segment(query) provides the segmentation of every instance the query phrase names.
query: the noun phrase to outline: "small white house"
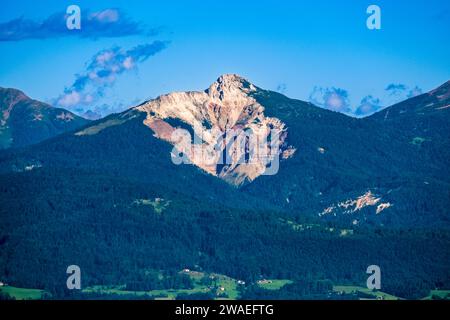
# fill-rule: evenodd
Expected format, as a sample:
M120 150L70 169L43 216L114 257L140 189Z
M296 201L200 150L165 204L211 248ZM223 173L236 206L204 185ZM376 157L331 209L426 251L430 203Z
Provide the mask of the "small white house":
M263 280L259 280L258 283L259 284L271 284L272 282L272 280L268 280L264 279Z

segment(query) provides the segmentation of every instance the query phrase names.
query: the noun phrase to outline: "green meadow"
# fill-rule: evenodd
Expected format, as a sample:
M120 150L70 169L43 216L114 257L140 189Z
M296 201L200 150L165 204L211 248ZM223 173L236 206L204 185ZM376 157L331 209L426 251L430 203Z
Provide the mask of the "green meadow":
M23 288L19 288L11 286L2 286L4 287L0 287L0 293L7 295L17 300L35 300L42 299L43 295L46 292L43 290L35 289Z
M399 300L400 298L390 294L379 291L374 291L369 289L365 287L355 286L333 286L333 291L338 292L342 292L347 294L356 293L362 293L373 297L373 299L388 300Z

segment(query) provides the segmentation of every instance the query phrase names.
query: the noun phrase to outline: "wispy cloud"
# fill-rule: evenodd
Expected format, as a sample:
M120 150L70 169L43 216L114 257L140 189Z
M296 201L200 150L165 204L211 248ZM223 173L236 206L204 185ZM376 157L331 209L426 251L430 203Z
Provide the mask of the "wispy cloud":
M399 84L391 83L385 89L385 91L389 93L391 95L395 95L403 92L407 90L407 86L403 84Z
M373 97L372 95L368 95L361 100L360 104L357 108L354 113L355 116L359 116L360 117L369 115L374 113L382 109L381 100L378 98Z
M126 51L120 47L115 47L98 52L92 57L85 70L81 73L76 75L76 78L72 85L64 90L64 93L53 101L54 105L66 108L81 114L89 110L104 115L117 111L118 107L99 104L99 100L105 96L105 91L114 85L120 75L131 70L137 70L139 64L166 48L168 44L167 42L157 41L150 44L139 45Z
M276 90L278 92L282 94L285 94L287 90L287 85L285 83L281 83L277 85Z
M349 101L349 95L347 91L343 89L334 87L328 88L324 88L315 86L309 97L310 102L321 107L334 111L345 113L350 113L351 109Z
M408 94L407 97L410 98L420 95L423 93L423 90L417 86L413 87L415 88L410 89Z
M412 88L407 85L403 84L399 84L391 83L393 84L389 84L385 89L386 94L387 93L389 100L388 98L390 104L393 104L404 100L410 98L414 97L423 93L421 88L417 86L413 87Z
M132 20L127 14L120 9L112 8L100 11L92 12L86 9L81 11L81 30L69 30L66 25L67 14L62 11L53 14L41 21L36 21L20 17L0 24L0 41L19 41L29 39L42 39L75 36L86 38L119 37L134 35L156 35L159 29L151 29L147 28L142 24Z
M309 97L310 102L320 107L350 115L361 117L367 116L376 112L383 108L416 96L422 94L422 90L419 86L410 87L407 85L399 83L391 83L385 87L384 94L380 98L370 94L364 97L354 108L350 102L348 90L333 87L329 88L326 88L315 86Z

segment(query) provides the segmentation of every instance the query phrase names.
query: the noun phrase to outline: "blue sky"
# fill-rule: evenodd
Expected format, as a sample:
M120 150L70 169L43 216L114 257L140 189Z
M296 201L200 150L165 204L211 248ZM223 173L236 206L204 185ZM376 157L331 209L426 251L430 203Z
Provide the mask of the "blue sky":
M290 97L310 101L327 108L360 116L419 93L428 91L450 79L450 2L446 0L382 1L378 0L250 1L112 1L74 1L55 0L51 1L22 1L3 3L0 13L0 86L19 88L32 97L82 113L90 109L103 115L124 109L144 100L167 92L204 89L220 75L226 73L239 73L261 88L280 91ZM81 32L65 30L64 12L70 4L77 4L82 10ZM382 30L370 30L366 27L367 7L376 3L381 9ZM104 57L112 57L108 63L104 63Z

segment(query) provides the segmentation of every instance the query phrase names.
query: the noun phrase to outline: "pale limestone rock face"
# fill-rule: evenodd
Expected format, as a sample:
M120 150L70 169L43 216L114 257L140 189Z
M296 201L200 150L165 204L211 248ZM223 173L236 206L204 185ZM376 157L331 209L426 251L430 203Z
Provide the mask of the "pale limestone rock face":
M388 203L382 203L377 206L376 214L379 214L386 209L390 207L391 207L391 203L387 202Z
M331 215L336 216L336 211L339 211L343 214L352 214L360 211L364 208L369 207L376 207L375 213L378 215L383 211L391 207L393 205L388 202L381 202L382 198L376 196L369 190L364 194L355 199L351 199L341 202L332 205L324 209L318 216L322 216Z
M264 107L251 96L251 92L257 92L257 88L246 80L236 75L223 75L206 90L202 92L176 92L161 96L135 108L147 114L144 124L153 130L155 136L171 143L188 158L190 162L207 172L223 179L234 185L241 185L246 182L251 182L262 174L267 174L268 161L279 160L280 154L284 160L294 156L295 148L291 146L286 146L287 129L284 123L276 118L272 118L264 116ZM181 121L191 129L194 136L202 138L195 142L180 135L176 127L169 123L175 119ZM253 154L248 161L242 161L248 154ZM255 155L266 155L261 157Z

